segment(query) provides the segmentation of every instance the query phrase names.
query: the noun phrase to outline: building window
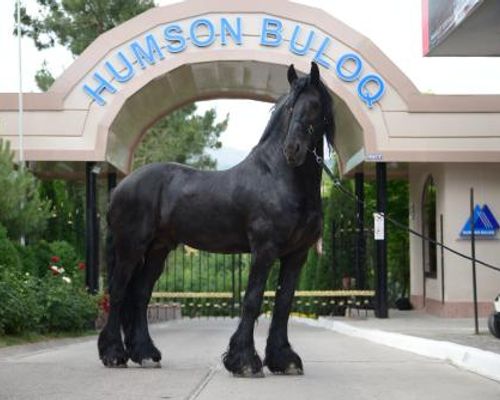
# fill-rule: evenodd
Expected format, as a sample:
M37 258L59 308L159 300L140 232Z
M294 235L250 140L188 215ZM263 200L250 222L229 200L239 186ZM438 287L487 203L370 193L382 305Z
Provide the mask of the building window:
M422 231L424 236L436 241L437 237L436 222L436 187L432 176L429 176L426 181L423 192L422 199ZM423 259L425 276L433 278L436 278L437 274L437 247L435 243L423 239L422 246L423 244Z

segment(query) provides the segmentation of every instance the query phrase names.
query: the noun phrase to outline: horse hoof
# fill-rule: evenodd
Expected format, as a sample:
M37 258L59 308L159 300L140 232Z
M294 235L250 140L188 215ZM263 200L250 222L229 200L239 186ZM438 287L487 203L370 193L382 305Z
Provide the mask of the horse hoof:
M127 360L124 358L106 358L106 357L102 359L102 362L105 367L112 368L127 368Z
M156 361L152 359L144 359L139 363L142 369L143 368L161 368L161 363L160 361Z
M161 352L154 346L152 342L147 343L136 344L136 346L129 350L130 360L144 368L160 368L161 366L160 362L162 357Z
M122 343L121 338L116 339L114 336L110 335L108 331L104 328L99 335L98 342L98 349L99 357L105 367L112 368L123 368L127 367L127 362L129 358L124 348Z
M239 372L234 372L233 375L234 377L245 378L264 378L264 374L262 369L258 371L254 372L251 366L246 366Z
M286 348L277 350L272 348L268 349L266 357L264 363L267 367L273 374L280 375L304 375L302 362L300 358L290 347Z
M295 365L297 364L294 363L289 364L283 373L285 375L302 375L304 374L303 369Z

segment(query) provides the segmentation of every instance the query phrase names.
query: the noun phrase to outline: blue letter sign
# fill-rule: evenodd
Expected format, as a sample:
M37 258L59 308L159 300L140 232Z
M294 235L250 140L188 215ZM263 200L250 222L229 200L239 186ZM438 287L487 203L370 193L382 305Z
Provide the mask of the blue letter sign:
M218 41L221 47L238 46L245 46L242 16L227 15L229 16L202 16L186 22L167 24L153 31L145 32L142 37L129 40L110 57L103 60L98 70L92 71L87 78L92 82L83 84L83 91L100 106L106 105L105 93L108 97L115 93L141 72L160 62L167 62L184 51L189 47L208 48ZM331 70L340 81L353 85L353 91L357 92L359 99L371 108L383 97L385 89L385 83L382 77L373 73L365 73L363 59L355 53L333 54L331 48L335 48L334 39L311 26L270 16L264 16L260 22L260 36L256 38L258 45L269 48L278 48L288 40L287 51L294 56L308 57L327 70ZM249 42L255 43L252 37ZM283 61L288 63L286 56Z

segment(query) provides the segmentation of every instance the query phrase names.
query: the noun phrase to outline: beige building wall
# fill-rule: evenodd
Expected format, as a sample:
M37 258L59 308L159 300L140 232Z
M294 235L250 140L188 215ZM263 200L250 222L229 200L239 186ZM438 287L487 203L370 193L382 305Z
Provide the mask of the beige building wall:
M410 200L410 226L417 231L422 231L422 196L426 179L432 174L437 191L437 208L436 212L437 240L441 234L439 217L442 213L444 223L443 235L445 245L467 255L471 254L471 241L460 237L460 232L469 215L470 201L470 187L474 188L475 204L487 204L497 218L500 218L500 163L469 163L414 163L409 166ZM445 316L469 316L473 315L472 269L471 262L445 250L444 255L444 303L442 303L442 282L443 278L440 247L437 251L437 278L426 277L424 291L422 240L412 235L410 239L411 296L414 306L425 309L434 314ZM492 311L492 301L500 292L500 273L477 264L478 297L480 315L486 315ZM500 240L498 236L491 239L477 239L476 244L476 257L481 260L500 267Z

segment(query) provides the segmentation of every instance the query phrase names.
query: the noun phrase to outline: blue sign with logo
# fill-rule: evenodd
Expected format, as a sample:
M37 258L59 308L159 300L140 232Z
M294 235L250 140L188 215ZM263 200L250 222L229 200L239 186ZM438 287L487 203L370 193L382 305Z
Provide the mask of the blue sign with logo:
M500 228L500 225L488 206L485 204L481 207L476 205L473 216L474 218L474 232L475 236L482 237L490 237L495 236L497 232ZM460 233L460 236L465 237L471 236L471 218L469 217L466 223L463 227Z

